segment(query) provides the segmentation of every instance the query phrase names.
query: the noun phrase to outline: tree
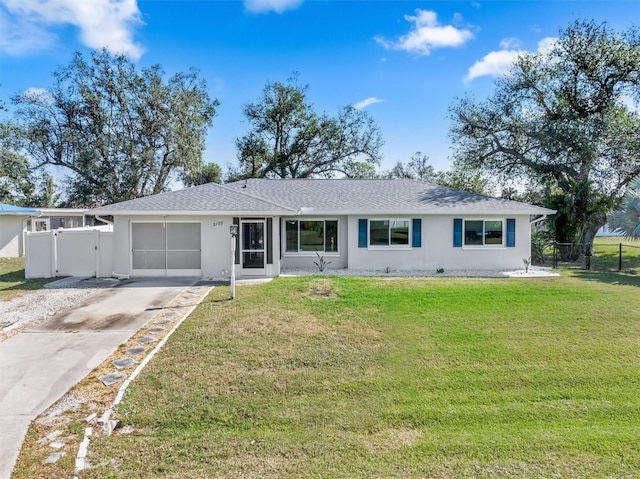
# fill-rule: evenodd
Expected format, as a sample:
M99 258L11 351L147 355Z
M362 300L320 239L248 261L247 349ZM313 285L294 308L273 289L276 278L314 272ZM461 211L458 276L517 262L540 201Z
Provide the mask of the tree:
M451 170L444 172L438 172L434 181L440 185L459 190L471 192L483 195L491 195L492 191L491 183L484 172L480 168L468 165L454 159Z
M64 167L70 174L67 190L67 203L76 206L94 206L136 198L166 190L173 179L181 179L201 169L205 134L213 119L218 102L209 98L205 83L194 70L176 74L165 82L159 65L138 72L129 58L102 50L93 52L89 61L77 52L69 65L54 73L54 86L48 91L29 91L13 99L19 108L17 114L27 138L26 149L33 167L52 165Z
M21 206L38 207L53 207L59 199L53 179L48 173L35 171L31 169L26 158L21 152L21 132L16 126L0 121L0 202ZM0 110L4 110L4 106L0 102Z
M454 161L450 171L440 171L436 172L433 166L428 162L430 161L428 156L418 151L412 156L407 164L405 164L399 161L391 170L381 173L379 176L383 178L407 178L427 182L434 183L451 188L486 195L490 194L490 185L489 181L483 172L479 168L461 164L460 162Z
M276 82L266 84L259 101L244 105L244 114L251 128L246 135L236 140L239 164L237 169L231 170L230 179L253 178L291 178L332 177L339 174L349 177L375 176L375 165L379 164L382 140L380 131L372 118L365 112L349 106L342 108L336 117L316 113L307 99L308 86L300 86L295 77L286 83Z
M436 174L434 167L430 164L430 160L428 156L419 151L412 156L407 164L398 161L390 171L382 173L381 176L387 178L405 178L428 182L435 182Z
M202 166L200 170L191 172L183 178L183 184L187 187L210 183L221 183L222 179L222 171L219 165L212 163L207 163Z
M622 233L626 238L635 239L640 239L640 177L636 177L630 184L627 190L620 206L611 216L609 220L609 227L612 231Z
M578 21L566 28L548 52L522 55L517 59L508 75L497 80L493 96L484 103L468 98L457 101L451 108L453 120L451 136L456 148L456 157L465 164L483 168L498 180L507 183L515 180L536 185L547 192L544 205L559 210L550 226L558 242L591 243L596 232L606 222L606 217L616 206L630 181L640 173L640 117L624 103L629 98L640 98L640 37L635 29L617 35L605 26L592 22Z

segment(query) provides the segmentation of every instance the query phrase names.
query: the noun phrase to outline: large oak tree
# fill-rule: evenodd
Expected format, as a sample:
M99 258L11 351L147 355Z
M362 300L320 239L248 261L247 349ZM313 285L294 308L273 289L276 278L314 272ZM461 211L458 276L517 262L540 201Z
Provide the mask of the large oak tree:
M195 70L176 74L165 81L161 67L157 65L140 71L127 57L103 50L93 52L89 59L77 52L69 65L55 72L53 86L46 91L29 91L16 97L17 117L27 139L25 148L32 166L53 165L62 167L70 173L66 186L67 204L78 206L95 206L154 194L166 190L173 180L191 176L201 170L205 136L214 116L218 102L209 98L205 82Z
M247 134L236 141L239 165L231 171L230 179L236 179L253 177L284 178L332 177L338 175L352 177L375 176L375 166L379 164L381 147L383 143L380 131L373 119L365 112L351 106L343 107L335 117L317 113L307 98L308 86L299 86L295 78L286 83L274 82L266 85L258 101L246 104L244 108L244 114L251 128Z
M470 165L482 167L506 184L515 180L531 184L546 192L544 205L558 210L551 225L556 241L562 243L591 243L596 232L606 221L606 217L618 205L627 185L640 173L640 119L637 111L627 106L633 99L640 100L640 36L635 28L623 33L615 33L605 25L579 20L564 29L548 52L520 55L509 74L496 81L494 94L484 102L468 98L457 101L451 109L453 120L451 132L458 159ZM572 250L566 249L565 257L573 255Z

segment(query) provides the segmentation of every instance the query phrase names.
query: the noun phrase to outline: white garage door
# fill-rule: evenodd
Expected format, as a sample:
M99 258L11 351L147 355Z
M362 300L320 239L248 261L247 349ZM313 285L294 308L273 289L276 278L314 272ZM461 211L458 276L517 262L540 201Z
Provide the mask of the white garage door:
M132 275L139 276L201 276L201 224L192 222L137 222L131 224L132 246Z

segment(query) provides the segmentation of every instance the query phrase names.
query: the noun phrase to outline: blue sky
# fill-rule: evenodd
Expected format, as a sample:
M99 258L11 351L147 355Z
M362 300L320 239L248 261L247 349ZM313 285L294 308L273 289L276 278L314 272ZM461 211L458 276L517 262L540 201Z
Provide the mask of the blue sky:
M168 76L195 66L207 81L210 95L222 102L207 140L205 159L224 166L236 161L234 139L248 131L242 115L242 105L257 99L268 81L284 81L299 71L299 81L309 85L309 97L317 111L335 115L339 107L349 104L364 108L377 120L385 139L383 170L421 150L438 170L449 169L450 154L448 109L456 97L472 94L479 99L491 94L494 76L503 73L518 52L545 49L562 28L577 19L594 19L622 32L640 20L640 1L634 0L583 1L579 0L516 1L482 0L469 1L333 0L0 0L0 97L7 105L11 96L31 88L46 88L52 84L52 72L70 61L72 52L104 47L129 55L139 67L161 64Z

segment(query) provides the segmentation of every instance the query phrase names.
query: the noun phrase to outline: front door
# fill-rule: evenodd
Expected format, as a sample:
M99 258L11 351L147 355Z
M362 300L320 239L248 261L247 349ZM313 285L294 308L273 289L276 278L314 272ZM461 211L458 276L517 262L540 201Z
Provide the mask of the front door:
M242 274L245 276L261 276L266 274L265 265L265 249L266 247L265 220L249 220L242 222L241 260Z

